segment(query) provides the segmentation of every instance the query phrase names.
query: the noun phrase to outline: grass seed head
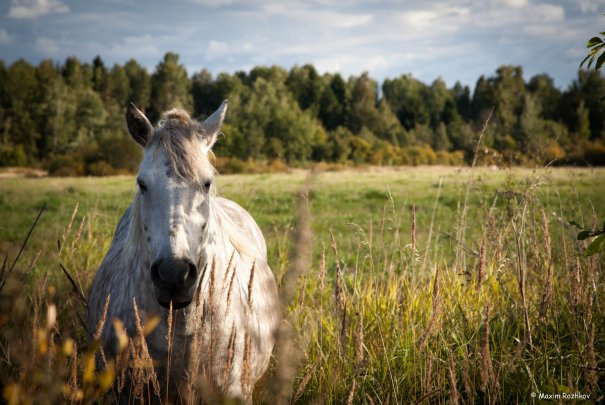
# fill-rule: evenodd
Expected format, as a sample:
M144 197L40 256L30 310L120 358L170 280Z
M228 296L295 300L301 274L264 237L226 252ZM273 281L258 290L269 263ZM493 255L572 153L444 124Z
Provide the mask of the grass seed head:
M320 257L319 273L318 277L319 281L320 293L323 293L325 285L326 266L325 253L325 245L323 241L322 243L321 258Z
M107 318L108 309L110 301L110 294L108 294L105 301L102 315L97 324L95 332L94 337L95 340L99 340L100 337Z

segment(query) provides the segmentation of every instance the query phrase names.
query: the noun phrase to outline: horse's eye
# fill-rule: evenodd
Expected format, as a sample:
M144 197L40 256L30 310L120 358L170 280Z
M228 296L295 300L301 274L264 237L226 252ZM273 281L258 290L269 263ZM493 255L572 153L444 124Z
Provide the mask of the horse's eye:
M142 181L138 180L137 183L138 186L141 192L141 193L145 193L147 191L147 187Z
M204 189L206 192L209 191L209 190L211 186L212 182L211 180L206 180L208 181L205 181L203 185Z

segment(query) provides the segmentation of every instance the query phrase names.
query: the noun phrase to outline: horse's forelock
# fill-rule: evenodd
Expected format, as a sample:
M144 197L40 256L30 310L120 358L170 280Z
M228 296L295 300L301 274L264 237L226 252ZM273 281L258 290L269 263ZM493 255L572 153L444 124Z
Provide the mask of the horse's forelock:
M200 141L200 137L203 136L203 129L200 123L191 119L188 113L179 109L174 109L165 113L148 147L151 148L155 147L154 155L163 150L174 173L181 178L193 181L201 181L210 177L216 172L208 158L207 154Z

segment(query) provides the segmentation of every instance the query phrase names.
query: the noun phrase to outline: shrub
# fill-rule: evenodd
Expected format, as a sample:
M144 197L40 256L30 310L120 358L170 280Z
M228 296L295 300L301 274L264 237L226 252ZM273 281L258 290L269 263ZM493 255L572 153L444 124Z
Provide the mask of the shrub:
M405 165L411 165L415 166L422 165L431 165L437 163L437 156L434 150L428 145L424 144L419 146L413 146L401 149L401 163Z
M289 167L280 159L274 159L268 164L267 169L268 171L273 173L282 172L287 172L289 171Z
M90 164L86 167L86 174L93 176L108 176L116 174L115 170L110 164L103 160L99 160L101 161L94 162Z
M25 166L27 163L27 157L24 150L22 145L17 145L13 146L9 145L0 146L0 166Z
M55 155L48 161L46 169L47 169L50 175L62 177L66 177L81 176L85 174L85 166L83 162L76 159L76 157L72 155Z
M435 153L437 158L436 161L437 164L455 166L459 166L464 165L465 161L464 160L464 151L455 151L451 152L443 151L439 151Z
M584 157L585 161L592 165L605 165L605 145L600 141L596 141L592 142L588 142L585 147L584 152Z
M217 157L214 163L216 170L221 174L237 174L245 172L246 163L242 160L238 158L234 157L230 158L221 157Z

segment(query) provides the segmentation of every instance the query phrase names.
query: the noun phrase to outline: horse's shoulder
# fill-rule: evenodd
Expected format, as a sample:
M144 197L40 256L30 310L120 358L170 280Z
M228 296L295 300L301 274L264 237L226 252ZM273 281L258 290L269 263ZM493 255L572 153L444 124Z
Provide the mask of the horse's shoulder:
M260 228L249 212L235 202L226 198L220 197L216 198L217 213L219 217L219 221L224 225L228 225L226 229L232 242L237 245L248 245L250 241L259 248L261 257L266 258L266 244ZM245 244L242 238L249 239Z
M236 216L248 217L248 218L252 219L251 215L242 207L237 203L231 200L224 197L217 197L216 200L218 205L227 213Z

